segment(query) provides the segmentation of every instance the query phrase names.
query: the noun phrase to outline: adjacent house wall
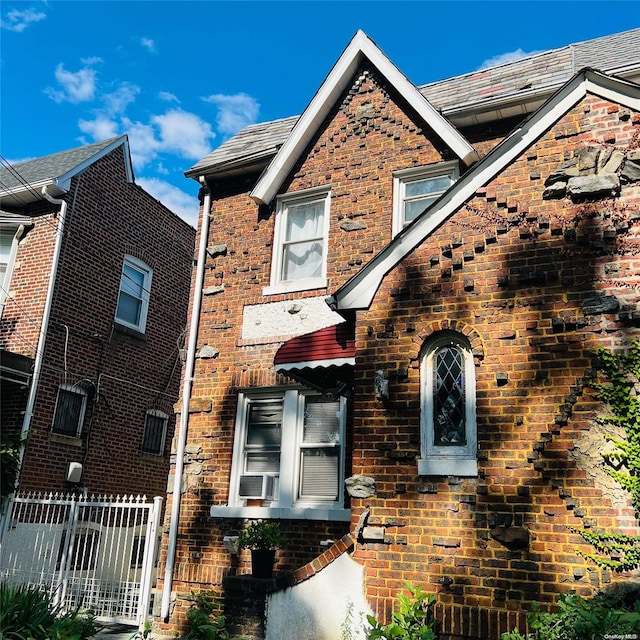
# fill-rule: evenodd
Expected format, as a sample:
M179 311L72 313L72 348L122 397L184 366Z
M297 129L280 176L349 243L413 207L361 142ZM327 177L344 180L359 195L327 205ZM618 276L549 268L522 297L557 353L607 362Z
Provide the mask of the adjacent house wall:
M65 481L67 464L71 461L83 463L82 485L92 494L146 494L149 498L165 493L174 423L173 405L178 400L181 365L180 353L185 328L195 231L138 186L127 182L122 146L118 148L73 179L67 199L67 220L46 343L44 362L20 480L20 489L58 491L71 488ZM33 218L36 224L20 245L12 285L15 297L7 300L2 320L4 347L34 357L47 287L57 219L49 214ZM124 254L139 258L153 269L148 317L144 335L127 330L114 323ZM72 438L50 434L59 384L77 384L87 392L87 408L81 438ZM147 409L161 410L170 417L163 455L140 454Z

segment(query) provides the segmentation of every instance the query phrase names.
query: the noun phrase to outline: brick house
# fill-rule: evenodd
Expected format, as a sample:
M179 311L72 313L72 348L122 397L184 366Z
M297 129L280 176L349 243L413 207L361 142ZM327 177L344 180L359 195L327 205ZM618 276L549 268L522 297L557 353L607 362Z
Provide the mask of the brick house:
M637 208L640 201L640 30L636 29L424 86L415 87L362 31L355 35L301 116L249 126L186 172L203 185L194 295L173 478L182 478L179 501L171 491L163 554L164 594L159 618L168 628L182 626L190 590L213 589L225 599L233 630L251 638L339 639L346 619L369 608L386 619L396 594L408 580L436 594L441 638L494 638L517 625L524 630L524 613L534 600L551 607L561 591L573 589L586 596L619 577L586 561L579 553L590 549L571 528L615 527L638 533L629 498L606 481L593 424L594 400L587 383L598 344L620 349L639 334L637 320ZM277 578L267 583L251 580L249 552L234 553L231 542L245 521L277 518L290 544L278 554Z
M181 364L179 353L186 322L195 230L134 183L127 136L122 136L20 163L0 171L1 305L2 432L24 438L19 489L35 491L67 491L79 484L91 494L146 494L148 498L165 493L171 441L175 424L173 407L178 395Z

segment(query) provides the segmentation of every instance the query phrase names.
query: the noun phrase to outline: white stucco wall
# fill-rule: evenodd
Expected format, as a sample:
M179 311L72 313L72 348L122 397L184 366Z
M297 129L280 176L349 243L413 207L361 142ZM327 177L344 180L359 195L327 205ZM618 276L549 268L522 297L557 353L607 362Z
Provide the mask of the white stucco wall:
M365 615L372 613L364 598L363 579L363 567L352 559L348 554L344 553L321 571L309 579L293 587L270 595L267 600L266 640L341 640L345 638L352 640L363 640L366 621ZM349 632L345 629L346 624L350 627Z
M242 339L263 339L275 336L296 336L311 332L318 329L344 322L344 318L331 310L325 301L325 297L314 297L301 299L245 306L243 312Z

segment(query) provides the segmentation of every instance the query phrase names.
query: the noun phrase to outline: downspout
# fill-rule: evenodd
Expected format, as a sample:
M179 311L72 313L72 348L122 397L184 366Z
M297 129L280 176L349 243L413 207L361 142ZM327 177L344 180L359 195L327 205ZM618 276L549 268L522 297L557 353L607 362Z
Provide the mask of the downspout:
M60 206L58 217L58 226L46 299L41 324L41 328L37 348L32 379L20 437L21 441L19 455L19 470L15 486L17 488L26 447L26 442L30 429L44 358L44 354L53 300L54 288L58 270L66 221L67 209L67 204L65 200L52 197L47 190L49 184L42 187L41 192L45 199L52 203Z
M203 212L199 250L198 249L197 267L192 306L188 345L186 357L179 431L176 453L176 463L173 486L173 497L169 530L169 537L161 606L161 618L166 621L169 616L172 584L176 552L182 488L182 480L188 423L189 419L189 406L192 388L202 295L210 219L211 197L210 190L203 176L199 178L204 190Z

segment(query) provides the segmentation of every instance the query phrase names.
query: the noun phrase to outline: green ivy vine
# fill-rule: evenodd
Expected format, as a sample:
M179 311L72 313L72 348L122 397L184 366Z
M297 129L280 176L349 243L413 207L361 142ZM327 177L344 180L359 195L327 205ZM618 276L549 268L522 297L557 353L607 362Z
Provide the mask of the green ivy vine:
M624 439L610 434L606 434L606 440L614 445L612 450L601 453L607 464L605 471L630 493L636 519L640 521L640 340L632 340L626 353L618 353L602 347L596 352L596 367L601 375L593 385L597 398L606 404L608 411L596 417L598 424L620 427L624 432ZM574 529L597 550L597 554L578 553L600 566L619 571L630 570L640 566L640 537L614 532L599 532Z

